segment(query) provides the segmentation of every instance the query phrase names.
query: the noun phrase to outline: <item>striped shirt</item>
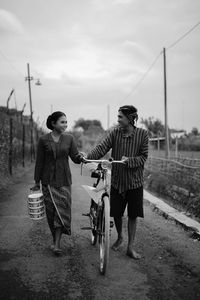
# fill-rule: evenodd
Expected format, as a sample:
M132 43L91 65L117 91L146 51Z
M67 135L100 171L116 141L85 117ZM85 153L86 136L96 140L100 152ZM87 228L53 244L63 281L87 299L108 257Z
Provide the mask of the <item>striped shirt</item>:
M111 131L105 139L90 152L87 156L88 159L100 159L112 148L111 157L115 160L121 160L122 156L128 157L128 161L125 165L119 164L112 164L111 185L121 193L125 192L125 191L138 188L143 186L143 176L144 164L148 156L148 134L146 130L139 128L134 127L134 131L127 136L121 128L118 126Z

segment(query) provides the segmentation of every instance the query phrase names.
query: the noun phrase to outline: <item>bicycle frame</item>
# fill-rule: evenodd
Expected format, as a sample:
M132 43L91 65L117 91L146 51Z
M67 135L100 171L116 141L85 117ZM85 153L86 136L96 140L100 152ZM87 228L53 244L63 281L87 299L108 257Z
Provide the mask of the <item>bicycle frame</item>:
M108 167L103 167L102 164L109 162L106 160L84 160L88 163L98 163L98 168L92 173L97 176L90 176L96 178L97 178L97 183L93 185L93 188L88 186L83 186L90 196L95 203L96 207L94 210L95 212L92 211L92 201L91 203L90 210L89 214L85 214L90 217L91 233L91 237L92 245L96 245L97 237L99 237L100 253L100 272L103 276L105 274L108 263L109 255L110 226L110 209L109 190L108 177L107 179L108 171ZM101 179L103 182L103 186L99 188L96 187L99 183ZM113 161L109 163L124 163L121 161Z

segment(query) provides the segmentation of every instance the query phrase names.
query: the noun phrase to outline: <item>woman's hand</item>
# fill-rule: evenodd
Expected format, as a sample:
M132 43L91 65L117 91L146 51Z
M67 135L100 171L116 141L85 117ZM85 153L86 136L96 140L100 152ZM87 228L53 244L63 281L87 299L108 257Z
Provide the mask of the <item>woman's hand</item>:
M86 156L85 158L86 154L83 152L79 152L79 158L81 163L85 163L85 162Z
M35 185L31 188L29 189L32 191L36 191L40 190L40 184L39 183L35 183Z
M86 157L82 156L81 160L82 158L82 163L85 163L86 165L87 161Z
M86 159L87 155L85 152L79 152L80 158L82 163L87 163L87 157Z

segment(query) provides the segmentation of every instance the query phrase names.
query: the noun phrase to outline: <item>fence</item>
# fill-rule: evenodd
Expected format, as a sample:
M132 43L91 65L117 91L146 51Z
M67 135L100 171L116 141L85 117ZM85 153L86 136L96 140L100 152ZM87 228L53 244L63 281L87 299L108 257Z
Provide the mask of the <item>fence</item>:
M182 158L177 158L167 159L155 157L150 156L147 161L145 167L145 169L149 172L154 173L161 174L170 179L173 184L184 189L188 190L189 193L198 194L200 193L200 188L199 184L200 180L200 160L198 159Z
M19 164L25 167L25 162L34 160L36 144L41 131L34 122L33 126L29 122L29 118L25 117L19 119L17 114L10 115L6 113L0 111L0 146L1 144L0 151L0 176L12 175L13 168L17 167ZM33 138L31 140L31 133Z
M173 139L170 136L169 153L170 158L173 157L182 157L180 158L189 157L195 160L195 158L200 159L200 137L199 135L195 136L189 135L191 136L186 136L182 138L178 139ZM165 146L165 142L164 138L150 138L149 141L149 150L152 154L153 156L166 157Z

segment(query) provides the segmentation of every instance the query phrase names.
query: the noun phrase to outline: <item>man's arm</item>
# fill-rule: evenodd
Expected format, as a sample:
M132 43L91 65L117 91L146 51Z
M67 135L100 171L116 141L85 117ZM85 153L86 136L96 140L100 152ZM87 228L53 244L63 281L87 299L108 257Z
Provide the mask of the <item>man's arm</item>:
M110 132L106 138L98 145L91 151L88 153L87 158L90 159L99 159L103 157L112 147L112 132Z
M143 141L141 146L139 155L134 157L128 157L124 159L124 161L127 165L128 168L135 168L139 167L144 166L145 161L147 160L148 154L148 135L147 131L144 131L143 137ZM123 161L123 158L122 159Z

